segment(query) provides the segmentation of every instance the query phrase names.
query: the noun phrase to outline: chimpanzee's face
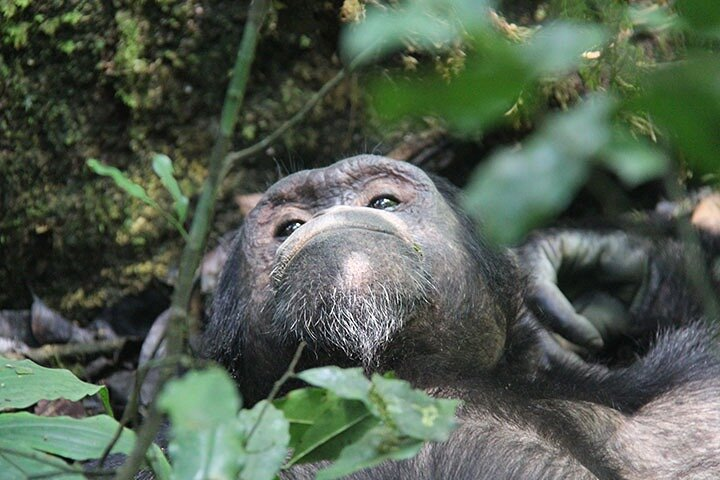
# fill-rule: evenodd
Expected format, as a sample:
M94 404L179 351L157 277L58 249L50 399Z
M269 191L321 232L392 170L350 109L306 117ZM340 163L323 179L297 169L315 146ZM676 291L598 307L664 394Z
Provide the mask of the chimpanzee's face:
M315 348L341 351L350 358L371 366L380 351L405 325L431 317L436 309L448 307L446 299L455 297L457 271L465 269L469 260L457 235L461 229L452 210L429 177L421 170L409 164L375 156L358 156L322 169L304 171L288 176L271 187L245 221L242 244L251 275L253 302L264 305L265 330L290 340L303 339Z

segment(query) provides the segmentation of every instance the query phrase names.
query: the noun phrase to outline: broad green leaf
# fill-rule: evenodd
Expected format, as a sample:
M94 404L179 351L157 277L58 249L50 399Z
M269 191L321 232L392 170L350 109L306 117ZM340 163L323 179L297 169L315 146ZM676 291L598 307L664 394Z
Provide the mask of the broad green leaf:
M312 424L319 415L319 410L315 407L325 402L328 394L326 390L319 388L308 387L294 390L290 392L284 397L278 399L273 402L275 407L283 411L286 419L291 422L301 424Z
M25 412L0 414L0 438L11 438L18 443L33 449L75 460L87 460L100 457L116 432L119 425L117 421L106 415L100 415L79 419L67 417L47 417L35 415ZM126 428L113 448L112 453L129 453L132 449L134 442L134 433Z
M290 448L296 450L303 436L308 429L315 421L322 412L330 394L324 389L308 387L291 391L288 395L272 402L278 409L282 410L285 417L290 423Z
M195 429L180 429L172 426L171 440L168 447L168 451L172 460L173 468L172 478L179 479L197 478L202 479L227 480L236 479L242 463L245 457L238 424L235 417L230 417L224 423L211 426L205 425L201 428Z
M584 25L568 23L555 23L541 28L532 38L529 43L519 46L520 54L535 73L539 75L565 73L577 67L582 61L582 54L592 49L600 49L607 36L601 27L594 25Z
M530 138L521 149L504 149L493 155L474 172L466 190L464 205L471 216L483 224L485 232L490 239L502 243L516 242L526 233L559 212L569 204L577 191L587 179L594 156L606 145L610 138L610 116L613 104L608 98L594 97L570 111L550 117L544 127Z
M40 366L29 360L12 360L0 357L0 411L4 411L27 408L41 400L53 400L61 398L76 401L90 395L99 394L107 412L111 412L108 393L106 387L93 385L80 380L67 370L61 369L52 369Z
M655 147L626 135L616 135L602 152L600 158L601 163L614 172L622 181L626 185L632 188L648 181L659 177L666 173L670 165L669 159Z
M235 417L240 407L240 399L235 384L225 370L216 367L200 371L191 371L182 378L169 382L160 395L159 400L159 408L169 414L174 429L203 429L217 425Z
M161 154L156 154L153 158L152 166L154 171L158 176L164 186L171 195L174 201L174 207L180 222L184 222L187 217L189 201L187 197L183 195L181 190L174 176L174 171L172 161L167 155Z
M245 453L240 474L240 480L272 480L282 466L287 456L290 438L289 431L289 424L282 412L266 401L261 401L250 410L242 410L238 417L242 435L246 442L244 446Z
M417 50L436 50L461 36L464 32L475 29L487 24L488 15L487 10L488 2L481 0L413 0L397 4L390 8L369 8L366 19L359 24L350 26L344 30L341 39L341 49L346 58L352 59L360 55L367 56L385 55L411 44Z
M101 415L79 419L67 417L47 417L34 415L26 412L0 414L0 439L12 439L14 445L30 451L41 452L75 460L99 459L114 437L120 425L117 421L106 415ZM148 455L153 460L149 461L158 478L168 478L169 466L163 454L157 446L153 445ZM130 454L134 445L135 433L125 427L110 453Z
M362 402L355 400L346 400L335 397L330 399L326 404L317 406L320 413L313 424L306 431L295 448L290 464L336 459L344 447L353 443L363 436L365 432L379 423L379 419L373 416Z
M655 4L652 9L645 6L630 6L628 10L629 17L631 18L633 25L654 30L660 30L677 27L678 21L678 16L673 12L669 6L664 6Z
M338 459L328 467L319 471L316 477L317 480L329 480L343 477L361 469L373 467L389 459L400 460L410 458L417 454L423 446L423 441L411 439L399 439L394 431L386 426L378 426L366 432L364 436L357 442L343 449Z
M443 118L452 128L461 133L470 133L503 121L503 116L516 102L524 88L528 86L531 79L531 69L508 42L496 35L487 35L477 42L476 53L468 58L466 67L459 75L449 81L436 74L420 74L408 79L379 79L370 85L375 110L385 119L395 121L407 116L437 115Z
M343 369L335 366L329 366L305 370L297 374L298 378L312 385L328 389L339 397L347 399L359 400L369 405L369 395L371 383L365 376L360 368Z
M716 56L695 56L685 61L663 67L647 75L641 94L626 103L629 109L648 113L653 122L665 130L671 140L679 149L691 168L703 174L720 172L720 136L716 133L720 122L720 57Z
M170 382L161 393L158 402L159 409L167 413L171 420L171 440L168 450L173 461L175 478L195 478L236 479L243 459L242 434L236 416L241 402L234 383L223 369L211 368L203 371L192 371L180 379Z
M73 466L58 458L35 451L11 439L2 437L0 441L0 480L28 480L32 478L51 478L55 480L83 480L82 469L78 466Z
M121 171L115 167L110 166L103 164L95 159L88 159L86 162L89 168L99 175L108 176L113 179L117 186L132 196L152 206L157 207L156 203L148 196L144 188L131 180Z
M698 32L708 34L716 37L720 37L720 4L715 0L676 0L675 7L680 17L693 29Z
M386 379L379 375L375 374L372 379L375 394L382 400L384 413L389 416L393 424L401 434L420 440L445 441L453 430L457 427L455 412L459 404L459 400L439 399L431 397L421 390L413 389L407 381Z
M275 405L282 411L290 423L290 447L293 451L293 456L287 465L323 460L334 460L344 447L358 440L366 431L379 423L379 419L371 415L366 407L359 401L342 399L324 389L314 388L305 388L290 392L287 396L276 401Z

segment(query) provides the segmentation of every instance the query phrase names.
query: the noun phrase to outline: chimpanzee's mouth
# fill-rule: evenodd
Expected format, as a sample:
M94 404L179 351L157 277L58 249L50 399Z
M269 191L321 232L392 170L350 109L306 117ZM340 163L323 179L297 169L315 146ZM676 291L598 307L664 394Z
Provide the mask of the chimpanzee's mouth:
M337 207L331 211L304 224L289 237L285 241L278 249L275 256L275 262L271 275L274 286L278 286L283 280L287 268L297 257L300 253L321 243L332 250L336 250L332 242L336 242L346 253L348 244L354 242L357 246L357 251L366 251L371 253L376 250L378 245L393 243L396 248L400 242L402 248L412 250L414 243L409 231L404 224L387 213L364 208ZM320 261L325 257L321 249L314 253ZM377 235L396 237L388 242Z

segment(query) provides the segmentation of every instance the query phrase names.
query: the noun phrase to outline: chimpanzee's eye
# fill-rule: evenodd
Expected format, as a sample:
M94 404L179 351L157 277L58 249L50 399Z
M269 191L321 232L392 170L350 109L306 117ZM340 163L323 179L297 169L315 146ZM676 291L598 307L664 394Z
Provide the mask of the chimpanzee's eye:
M277 229L275 233L275 237L283 239L289 236L296 230L301 226L302 226L304 222L297 220L291 220L280 225Z
M368 207L376 209L391 211L396 209L400 202L394 197L390 195L382 195L374 198L369 202Z

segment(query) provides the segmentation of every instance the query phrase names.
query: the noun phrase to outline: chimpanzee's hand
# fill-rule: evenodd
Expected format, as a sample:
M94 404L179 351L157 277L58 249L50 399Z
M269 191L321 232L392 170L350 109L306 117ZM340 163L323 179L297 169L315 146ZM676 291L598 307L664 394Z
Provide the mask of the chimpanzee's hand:
M516 250L520 265L528 276L529 290L527 296L528 308L552 331L583 349L598 350L607 342L621 335L631 334L633 328L631 317L634 303L644 296L651 244L640 238L628 235L620 231L600 232L581 230L550 230L533 234L526 244Z

